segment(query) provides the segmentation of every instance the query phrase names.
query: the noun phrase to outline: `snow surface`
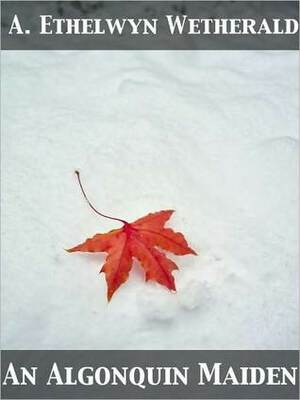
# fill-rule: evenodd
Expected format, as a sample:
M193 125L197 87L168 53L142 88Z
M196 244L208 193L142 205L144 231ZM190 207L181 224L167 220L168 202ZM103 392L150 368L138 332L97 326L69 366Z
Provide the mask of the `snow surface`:
M298 75L299 61L297 52L2 52L2 342L3 348L20 349L289 349L298 347L298 92ZM130 220L156 210L174 208L176 213L168 225L183 232L199 256L170 257L181 267L175 274L178 290L175 294L156 284L144 282L141 269L135 266L128 281L107 305L105 279L98 272L105 256L101 254L68 254L63 250L97 233L118 227L117 223L97 217L87 206L80 193L73 173L76 168L80 169L85 187L94 204L104 212Z

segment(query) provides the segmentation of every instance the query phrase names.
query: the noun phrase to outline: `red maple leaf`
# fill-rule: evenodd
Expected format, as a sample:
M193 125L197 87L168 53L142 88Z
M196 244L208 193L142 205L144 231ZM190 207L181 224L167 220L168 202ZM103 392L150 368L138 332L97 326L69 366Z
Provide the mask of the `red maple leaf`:
M164 226L171 216L174 210L164 210L149 214L131 223L121 219L108 216L99 212L91 203L87 197L81 183L79 172L75 170L82 193L90 206L95 212L103 217L119 221L123 224L122 228L112 230L108 233L98 234L88 239L84 242L66 251L71 252L106 252L107 256L106 260L100 272L104 272L106 277L107 287L107 297L109 301L114 293L128 278L129 273L132 267L133 258L137 259L145 271L145 277L146 281L153 280L165 286L170 290L176 290L174 278L171 272L179 267L172 261L161 251L157 249L157 247L173 253L177 255L196 254L196 252L190 248L182 234Z

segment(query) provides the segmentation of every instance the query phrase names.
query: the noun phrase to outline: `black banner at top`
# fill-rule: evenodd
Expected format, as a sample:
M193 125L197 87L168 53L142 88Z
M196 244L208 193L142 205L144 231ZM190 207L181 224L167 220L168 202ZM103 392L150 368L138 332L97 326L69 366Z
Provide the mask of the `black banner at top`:
M2 49L7 50L295 50L299 49L299 1L130 1L2 1L1 19Z

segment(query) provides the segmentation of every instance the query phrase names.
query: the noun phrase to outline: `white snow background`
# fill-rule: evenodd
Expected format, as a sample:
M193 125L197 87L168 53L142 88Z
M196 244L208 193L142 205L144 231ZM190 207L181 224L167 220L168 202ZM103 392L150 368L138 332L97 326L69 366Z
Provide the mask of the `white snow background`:
M298 52L53 52L3 52L2 60L2 348L13 349L290 349L298 345L298 83ZM79 169L87 192L95 206L104 212L131 221L150 212L172 208L177 211L167 225L184 234L199 256L170 257L178 263L180 270L174 273L178 290L176 294L154 283L145 283L141 267L135 266L128 280L107 304L105 279L98 272L105 258L104 254L67 254L64 249L75 245L96 233L119 227L119 223L100 218L89 209L81 194L74 175L74 169Z

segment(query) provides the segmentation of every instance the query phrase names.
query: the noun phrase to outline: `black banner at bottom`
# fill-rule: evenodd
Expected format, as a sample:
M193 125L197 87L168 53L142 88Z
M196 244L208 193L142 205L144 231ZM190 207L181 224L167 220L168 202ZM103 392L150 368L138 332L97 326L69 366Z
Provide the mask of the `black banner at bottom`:
M294 350L288 351L213 351L191 350L157 351L131 350L121 351L115 350L83 351L51 350L23 351L3 350L1 354L1 382L3 399L152 399L299 399L299 352Z

